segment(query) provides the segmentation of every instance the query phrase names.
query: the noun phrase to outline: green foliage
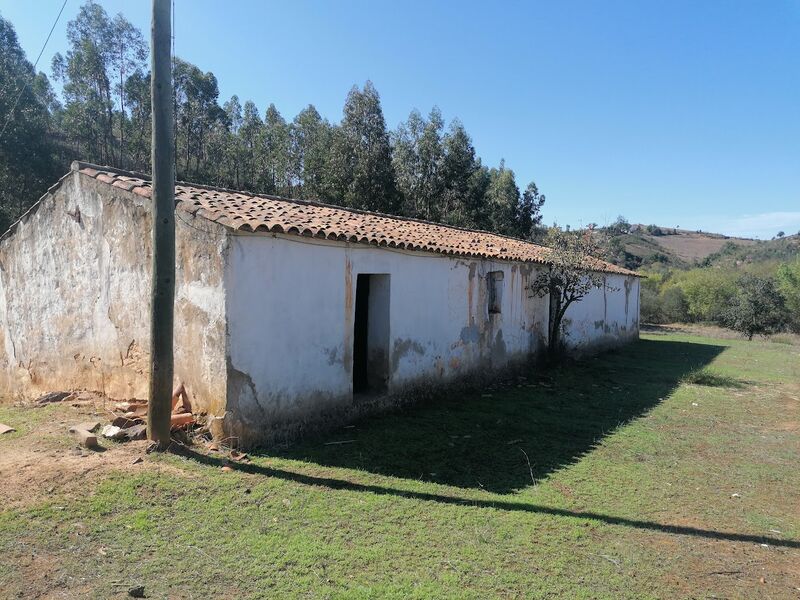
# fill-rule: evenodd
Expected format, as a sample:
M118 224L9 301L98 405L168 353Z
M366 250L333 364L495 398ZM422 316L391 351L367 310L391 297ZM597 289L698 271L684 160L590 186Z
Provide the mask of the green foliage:
M631 225L628 221L624 216L621 215L617 217L616 221L606 228L609 235L613 236L627 234L631 232Z
M724 315L724 321L728 327L740 332L751 340L754 335L764 335L780 331L787 322L787 316L784 301L773 280L750 274L744 274L736 282L736 290Z
M733 267L745 265L757 265L770 262L782 262L791 261L800 254L800 236L790 236L767 241L759 240L755 244L743 245L729 241L717 252L708 256L703 262L702 266Z
M90 156L102 164L113 164L124 167L129 165L126 149L126 139L134 125L128 117L130 109L126 105L127 80L131 76L141 78L146 66L148 51L142 33L121 15L111 18L101 6L90 0L81 7L78 16L67 24L67 37L70 47L65 56L57 53L52 62L53 72L57 80L63 83L64 108L59 118L63 132L74 153L84 156Z
M473 228L477 227L482 217L483 202L488 184L488 176L476 153L470 137L460 121L454 119L443 139L444 151L443 172L444 188L442 195L442 206L443 220L449 224Z
M784 330L800 331L800 257L786 263L761 262L735 268L719 267L698 268L687 271L652 267L641 272L645 277L641 284L641 318L644 322L659 323L700 321L711 322L741 331L750 336L745 323L749 320L753 335Z
M630 236L627 234L615 232L617 230L608 228L603 231L607 237L602 256L607 261L634 271L639 268L644 264L651 264L646 262L638 256L633 254L627 250L626 240Z
M484 228L492 231L511 232L514 228L520 192L516 182L514 172L506 167L502 160L500 166L489 170L489 184L486 196L487 224Z
M11 23L0 16L0 132L0 226L0 231L4 231L25 210L32 200L38 198L56 178L59 171L56 160L57 149L54 144L52 132L54 125L50 112L56 105L48 80L42 73L36 74L31 63L25 57Z
M655 236L663 236L664 234L663 230L659 227L653 224L649 224L651 225L647 225L645 229L648 234Z
M326 172L329 148L333 134L331 125L323 119L313 105L309 105L294 118L291 129L291 150L293 177L295 184L295 195L302 199L323 199L327 197L326 191Z
M544 194L541 194L535 182L530 182L523 193L517 209L515 223L516 231L511 231L519 237L524 238L529 238L535 240L542 238L545 234L545 230L542 226L542 216L541 211L546 199Z
M371 82L367 81L362 90L355 86L350 90L344 106L344 115L333 144L332 155L333 170L331 174L335 181L332 187L335 193L334 202L348 206L390 213L398 212L399 201L391 155L391 147L378 93Z
M447 126L437 107L424 119L417 110L391 134L387 128L378 92L370 81L349 91L340 124L329 124L311 104L288 122L272 103L260 117L257 105L234 96L220 106L218 82L214 74L177 57L173 61L176 173L178 180L326 202L481 229L528 239L541 237L541 211L545 198L532 181L521 194L513 172L502 164L492 170L482 164L463 125L455 119ZM53 58L52 69L64 92L62 109L43 74L35 75L24 57L10 23L0 19L3 59L0 74L0 108L5 115L19 90L24 89L19 108L11 114L8 133L0 142L0 230L27 208L76 158L142 172L150 171L150 76L147 68L148 48L141 33L121 15L110 17L99 3L88 0L67 27L69 49Z
M674 285L665 288L659 295L660 302L663 318L663 322L683 322L688 320L688 304L683 290L679 287Z
M438 108L434 108L426 121L415 109L410 115L406 123L401 123L394 135L393 162L397 178L398 188L402 196L402 212L406 215L428 220L438 221L442 218L441 201L444 188L444 167L445 153L442 134L444 126L444 121Z
M793 330L800 332L800 256L793 261L779 266L776 273L777 285L782 296L789 314L790 324Z
M670 272L648 271L642 271L644 277L640 282L640 319L646 323L657 323L677 322L685 319L685 300L679 288L666 285L670 276ZM676 310L676 304L682 310Z
M647 285L647 280L644 280L640 287L640 318L642 322L652 324L665 322L662 312L658 291L653 286Z
M551 316L548 335L549 350L552 356L561 350L561 326L563 318L570 305L582 299L593 289L605 287L605 275L596 271L586 271L586 264L599 254L595 234L590 230L564 230L554 227L549 230L545 241L549 249L547 259L550 267L539 271L531 286L531 291L538 297L549 296L551 305Z
M673 278L673 283L681 289L686 300L687 310L687 315L691 320L720 322L724 311L735 291L735 273L731 271L726 271L714 269L698 269L676 273Z

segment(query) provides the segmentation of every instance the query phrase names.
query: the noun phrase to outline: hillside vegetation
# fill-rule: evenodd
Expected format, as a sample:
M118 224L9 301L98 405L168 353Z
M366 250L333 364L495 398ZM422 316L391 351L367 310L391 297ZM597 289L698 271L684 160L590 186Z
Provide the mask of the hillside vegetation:
M605 258L613 263L636 270L644 275L641 294L641 318L644 323L690 322L708 322L738 330L748 337L786 331L800 331L800 234L787 236L781 231L771 241L730 237L718 234L628 223L622 216L613 225L595 230L605 249Z
M718 258L729 257L745 262L757 261L767 256L786 259L787 249L796 253L800 238L795 235L767 241L727 236L722 234L664 227L656 225L630 224L621 216L614 224L597 230L608 242L608 257L612 262L633 269L659 264L669 267L684 268L709 264Z

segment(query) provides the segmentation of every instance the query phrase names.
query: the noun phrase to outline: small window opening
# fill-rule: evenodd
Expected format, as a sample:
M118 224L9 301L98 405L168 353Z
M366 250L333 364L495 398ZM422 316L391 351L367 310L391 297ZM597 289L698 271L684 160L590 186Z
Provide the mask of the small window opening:
M503 282L504 275L503 271L492 271L487 274L488 294L488 310L489 314L501 314Z

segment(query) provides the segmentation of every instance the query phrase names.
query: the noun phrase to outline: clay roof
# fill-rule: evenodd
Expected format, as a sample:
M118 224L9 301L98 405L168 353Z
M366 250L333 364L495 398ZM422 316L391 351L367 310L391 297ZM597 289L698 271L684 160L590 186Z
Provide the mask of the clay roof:
M457 256L531 262L546 263L549 249L526 241L482 231L469 230L435 223L319 203L224 189L177 181L175 190L176 209L216 222L235 231L292 234L300 236ZM72 164L72 170L112 186L149 198L151 194L150 177L141 174L79 162ZM636 273L594 258L588 268L599 271L635 275Z

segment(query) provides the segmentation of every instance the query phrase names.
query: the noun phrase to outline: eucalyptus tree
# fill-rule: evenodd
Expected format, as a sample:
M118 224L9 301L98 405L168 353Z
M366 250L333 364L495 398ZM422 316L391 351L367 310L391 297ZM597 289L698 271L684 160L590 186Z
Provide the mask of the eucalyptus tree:
M545 202L545 195L541 194L535 182L531 181L528 185L523 193L517 208L516 220L516 229L513 234L521 238L531 240L539 240L543 238L546 232L542 226L542 217L541 210Z
M230 99L222 105L226 116L224 127L218 128L216 132L219 142L222 166L220 175L226 187L232 187L236 189L245 189L243 173L244 169L245 153L240 135L243 122L243 111L242 106L237 95L233 95Z
M417 110L412 111L406 123L400 123L394 136L393 153L393 164L396 175L398 189L402 197L401 212L405 215L423 219L439 221L444 217L445 207L442 202L442 196L445 189L444 168L445 153L442 134L444 127L444 122L439 108L433 108L426 121Z
M444 188L441 196L443 221L455 225L466 227L476 227L480 220L479 215L483 213L485 195L488 184L488 173L476 155L472 141L460 120L453 120L443 139L444 154L443 165L443 174Z
M332 130L330 124L321 117L319 113L313 105L308 105L295 118L291 126L291 166L295 192L298 197L304 199L325 199L325 185L326 167L330 145L332 140Z
M207 156L206 147L209 134L216 126L225 121L225 113L218 103L219 91L216 76L210 72L204 72L194 65L176 57L173 63L173 73L176 123L175 133L176 145L176 164L178 177L187 180L203 181L207 168L206 160Z
M26 58L18 42L15 30L10 22L0 17L0 233L48 188L57 175L56 150L50 108L58 108L48 81L42 73L36 74L32 65Z
M259 142L262 134L263 126L258 110L254 102L246 101L243 107L241 125L238 132L240 147L243 153L241 170L243 188L247 190L256 190L256 175L259 162Z
M290 133L288 125L274 104L270 104L264 115L264 124L261 134L260 146L261 152L261 164L259 165L261 177L259 186L260 190L268 193L289 196L291 195L290 152Z
M520 200L520 192L516 182L514 172L506 167L502 160L498 168L489 169L489 184L486 194L486 208L487 228L496 232L508 235L514 235L518 233L517 217ZM484 227L483 223L478 226Z
M147 47L139 30L120 14L112 19L100 5L90 0L82 5L77 16L67 26L68 51L65 56L57 52L52 61L53 75L63 84L64 112L62 123L66 133L80 154L97 162L124 166L125 133L128 128L126 106L126 83L131 74L145 72L147 57Z
M143 172L150 172L151 116L150 72L136 71L129 76L125 84L125 93L127 109L129 116L130 135L126 139L125 145L128 163L131 169Z
M399 207L394 170L392 165L390 141L378 93L371 81L367 81L361 91L355 85L349 93L345 102L343 118L333 147L332 168L329 172L336 180L332 189L342 193L342 202L348 206L390 213L395 213Z
M420 190L422 177L421 172L420 143L425 125L424 120L418 110L414 109L405 122L401 122L392 136L392 157L398 191L401 196L400 205L400 210L405 216L417 217L422 213L420 203L421 195Z

